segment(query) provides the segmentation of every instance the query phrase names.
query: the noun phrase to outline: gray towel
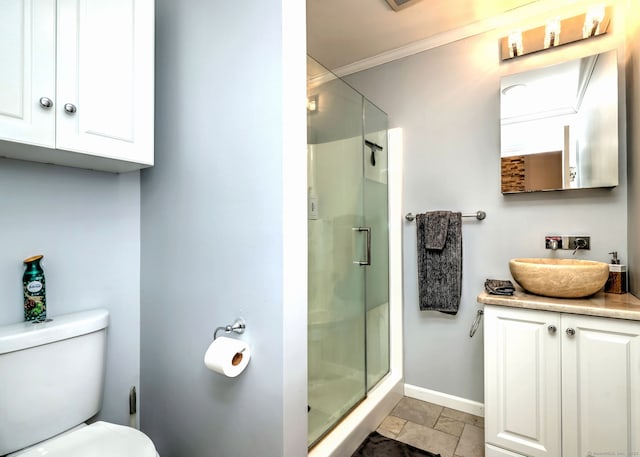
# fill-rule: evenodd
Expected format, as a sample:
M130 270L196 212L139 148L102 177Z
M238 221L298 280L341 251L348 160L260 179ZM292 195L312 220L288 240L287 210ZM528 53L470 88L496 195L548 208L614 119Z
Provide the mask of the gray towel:
M461 212L435 211L416 215L419 300L420 310L433 310L448 314L456 315L459 307L461 295L462 273L462 255Z
M515 290L513 283L509 280L486 279L485 284L485 289L487 293L495 295L508 295L510 296L514 294Z

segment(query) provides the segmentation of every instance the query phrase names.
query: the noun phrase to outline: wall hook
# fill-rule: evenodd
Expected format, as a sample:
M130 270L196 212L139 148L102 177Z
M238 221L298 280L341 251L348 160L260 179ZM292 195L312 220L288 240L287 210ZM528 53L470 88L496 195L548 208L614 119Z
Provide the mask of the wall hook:
M478 309L477 312L476 317L474 321L470 330L469 337L473 337L479 327L480 321L484 313L484 309Z

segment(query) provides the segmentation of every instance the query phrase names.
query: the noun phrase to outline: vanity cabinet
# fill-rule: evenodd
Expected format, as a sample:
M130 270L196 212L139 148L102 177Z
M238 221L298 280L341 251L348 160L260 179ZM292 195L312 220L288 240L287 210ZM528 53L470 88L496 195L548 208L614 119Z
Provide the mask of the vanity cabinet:
M4 0L0 17L0 59L3 63L0 82L0 156L12 158L111 171L127 171L153 165L154 83L154 0Z
M520 456L578 457L601 455L639 455L640 451L640 321L627 320L487 305L485 311L485 432L487 457Z

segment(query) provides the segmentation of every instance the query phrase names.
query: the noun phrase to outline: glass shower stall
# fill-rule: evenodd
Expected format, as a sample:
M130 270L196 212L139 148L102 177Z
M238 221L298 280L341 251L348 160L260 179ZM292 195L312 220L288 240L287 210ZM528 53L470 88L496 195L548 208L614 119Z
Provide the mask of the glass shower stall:
M308 104L307 108L308 130L308 251L309 255L308 302L308 397L309 446L316 443L365 398L367 394L389 371L389 308L388 175L387 115L345 82L308 57Z

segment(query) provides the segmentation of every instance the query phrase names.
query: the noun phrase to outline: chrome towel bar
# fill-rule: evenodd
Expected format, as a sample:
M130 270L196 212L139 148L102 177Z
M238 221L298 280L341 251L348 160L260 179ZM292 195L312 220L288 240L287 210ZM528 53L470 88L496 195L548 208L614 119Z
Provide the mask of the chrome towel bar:
M478 220L482 220L486 218L486 212L480 210L475 213L471 214L462 214L461 216L464 218L468 218L472 217L478 219ZM405 219L410 222L415 220L415 216L414 214L410 212L405 215Z

